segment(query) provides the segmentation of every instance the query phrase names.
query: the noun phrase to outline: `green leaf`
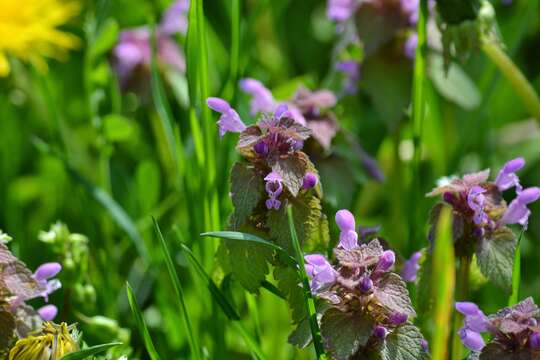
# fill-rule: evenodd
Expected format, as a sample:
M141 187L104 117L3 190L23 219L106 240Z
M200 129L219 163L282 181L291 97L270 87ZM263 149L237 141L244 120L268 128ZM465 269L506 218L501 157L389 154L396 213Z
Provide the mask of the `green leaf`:
M511 351L507 350L504 346L495 342L491 342L484 347L480 353L479 360L531 360L540 358L540 351L536 350L536 351L529 348L524 348L518 351Z
M443 360L447 358L448 348L448 341L450 333L454 303L455 275L455 269L454 248L452 230L452 210L446 206L440 214L437 228L437 232L433 247L433 270L431 287L432 295L435 300L433 317L435 325L432 342L432 356L434 360Z
M135 180L137 192L137 198L140 207L144 214L148 212L158 203L160 197L161 179L160 169L156 162L149 160L145 160L138 164L135 174Z
M366 345L373 332L374 324L372 320L360 313L346 313L334 308L331 308L325 312L321 319L321 332L324 343L332 359L341 360L347 360L353 355L362 347Z
M184 292L169 251L158 224L154 218L152 218L156 234L160 242L162 253L166 263L170 278L172 282L175 291L176 299L179 305L179 309L183 316L192 357L194 359L201 359L200 348L198 344L197 337L194 333L184 297Z
M68 354L61 357L61 360L81 360L86 359L93 356L106 351L112 347L122 345L122 343L118 342L111 342L113 343L102 344L90 347L74 352Z
M517 239L511 230L507 228L502 228L494 233L491 238L482 240L477 250L477 259L481 272L490 280L495 284L507 291L511 291L512 277L512 272L517 242Z
M303 291L298 273L294 268L288 267L280 267L275 267L274 274L274 278L276 279L280 292L285 296L292 314L292 319L293 323L297 323L306 318L307 313L304 298Z
M106 137L109 141L123 141L129 139L132 134L133 134L134 126L131 121L131 120L123 116L116 114L109 114L103 118L104 133Z
M312 337L310 327L309 319L305 318L305 319L298 323L295 329L291 333L288 338L289 343L298 347L302 349L306 348L312 341Z
M95 59L109 51L117 42L119 30L119 26L116 20L112 18L108 18L103 24L100 28L100 30L95 39L89 46L90 57L95 60Z
M243 163L236 162L231 171L231 196L234 207L234 213L231 218L231 226L233 230L238 230L247 220L263 197L264 191L264 186L262 177L256 173L254 168Z
M143 317L135 296L131 287L127 282L127 290L128 300L140 334L144 342L147 351L151 359L152 360L159 360L160 358L156 350Z
M511 306L517 304L519 297L519 292L521 276L521 241L524 231L523 229L519 236L514 258L514 265L512 273L512 290L511 295L509 299L508 306Z
M481 101L481 95L475 84L458 64L451 62L447 73L445 73L443 56L433 53L430 57L429 75L434 85L442 96L460 106L466 110L472 110L478 107Z
M382 344L380 350L380 360L417 360L426 359L427 355L422 346L423 337L419 329L415 326L409 323L405 323L394 330L385 340Z

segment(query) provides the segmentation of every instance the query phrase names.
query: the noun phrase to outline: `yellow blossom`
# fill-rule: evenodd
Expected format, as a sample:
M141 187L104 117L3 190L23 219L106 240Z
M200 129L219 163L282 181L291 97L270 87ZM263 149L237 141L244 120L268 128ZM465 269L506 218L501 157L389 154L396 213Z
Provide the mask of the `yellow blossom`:
M60 31L58 27L64 24L78 13L80 9L79 3L75 1L51 0L0 0L0 77L9 74L10 68L7 56L11 56L30 63L43 72L47 67L44 57L60 59L65 58L67 49L72 49L78 46L80 40L72 34Z

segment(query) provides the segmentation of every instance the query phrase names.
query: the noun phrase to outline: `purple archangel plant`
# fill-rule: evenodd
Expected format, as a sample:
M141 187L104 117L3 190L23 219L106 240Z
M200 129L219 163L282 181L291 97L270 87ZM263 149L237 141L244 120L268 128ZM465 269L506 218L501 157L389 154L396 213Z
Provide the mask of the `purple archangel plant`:
M532 298L528 298L517 304L503 309L494 314L487 316L481 311L477 305L471 302L456 302L456 310L464 315L464 323L458 334L462 342L471 352L469 359L491 360L540 359L540 311ZM482 333L488 334L491 340L486 344Z
M54 305L46 305L36 311L25 302L41 297L47 301L50 294L61 287L60 281L54 278L63 269L59 263L46 263L42 265L33 273L9 251L6 245L0 242L0 359L17 340L26 337L30 332L40 329L42 322L52 320L56 315L58 311Z
M305 256L306 272L311 280L310 284L312 293L322 302L318 308L320 319L321 334L327 351L332 359L422 359L427 357L426 343L418 329L411 323L416 314L412 307L407 288L400 276L392 271L396 259L393 251L384 249L377 238L367 243L359 243L353 215L348 210L339 210L336 215L336 222L340 230L340 242L333 252L336 259L335 266L321 254L310 254ZM302 345L296 341L300 326L289 339L299 345L306 346L306 341Z
M328 240L328 223L321 209L322 188L318 172L303 149L312 134L311 130L295 119L295 115L302 114L296 110L308 105L306 101L297 103L294 108L292 104L276 104L270 92L256 80L244 80L242 85L245 90L258 94L251 107L253 115L259 114L258 123L246 126L236 111L224 99L208 98L207 103L210 108L220 114L218 123L220 135L224 136L227 132L240 133L236 148L241 157L234 165L231 171L231 197L234 209L229 221L231 230L254 234L273 242L293 254L286 207L291 205L299 240L305 249L324 249ZM218 252L219 263L227 274L232 274L248 291L257 292L270 270L269 263L274 267L274 276L281 291L290 300L294 321L298 322L306 315L296 271L269 249L256 244L223 240ZM320 101L328 101L328 96L318 95Z
M292 117L297 123L311 129L311 137L306 140L304 150L312 159L316 159L316 165L322 164L334 167L341 157L331 148L333 144L349 147L349 152L357 155L359 162L358 167L362 166L368 174L377 180L382 181L384 177L375 160L365 152L358 142L353 137L348 135L339 125L335 115L331 110L335 106L337 101L336 97L331 91L325 90L311 91L304 87L300 87L290 99L283 102L276 101L270 91L259 80L247 78L240 81L240 88L251 96L250 109L252 116L261 113L275 111L279 106L286 104ZM333 175L335 171L328 171ZM261 147L261 151L266 150ZM331 178L325 180L330 181Z
M125 30L120 33L119 41L114 48L113 55L114 67L118 75L121 86L124 88L131 86L137 76L148 76L151 62L152 49L151 40L151 29L146 26ZM166 11L161 22L156 30L157 52L157 58L160 64L178 72L185 72L185 59L182 51L175 40L175 35L179 34L185 35L187 31L187 12L189 8L189 0L176 0Z
M441 209L446 204L452 207L453 213L453 233L456 256L465 259L471 259L474 253L481 272L491 281L505 289L510 289L514 256L517 243L517 238L508 225L517 224L526 230L529 217L531 213L527 206L540 198L540 187L523 188L516 173L526 164L523 158L517 158L507 162L499 172L494 181L488 181L490 170L466 175L462 178L456 178L434 189L428 196L441 196L443 201L435 206L432 211L432 233ZM503 197L503 192L515 188L516 197L508 204Z

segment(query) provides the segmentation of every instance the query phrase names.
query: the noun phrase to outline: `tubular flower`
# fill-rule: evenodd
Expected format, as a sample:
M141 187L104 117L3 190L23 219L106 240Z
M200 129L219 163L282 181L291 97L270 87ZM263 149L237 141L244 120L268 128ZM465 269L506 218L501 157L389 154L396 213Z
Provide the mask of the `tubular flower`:
M419 262L422 256L422 252L418 251L413 254L405 263L401 272L401 276L405 282L414 282L417 278L417 274L420 269Z
M207 99L207 103L208 107L217 112L222 113L218 121L219 131L220 136L223 137L226 132L234 132L239 133L245 130L246 126L245 125L240 118L237 112L224 100L219 98L214 98L212 97Z
M486 316L475 303L467 302L456 302L456 310L465 316L464 325L459 331L460 338L464 345L482 358L504 359L511 358L536 359L540 354L540 329L538 325L540 318L540 311L531 297L513 306L505 308L492 315ZM488 333L492 339L486 344L481 333Z
M417 316L411 304L406 287L400 276L390 271L396 261L394 251L383 249L377 238L367 243L357 244L353 246L345 246L341 243L333 252L338 264L332 266L324 256L318 254L306 255L306 271L311 280L311 289L314 295L326 301L328 305L321 318L321 334L331 358L343 358L334 355L338 352L350 354L350 358L362 358L363 354L377 352L386 341L392 341L389 334L407 332L418 341L408 350L420 358L424 350L421 333L407 320ZM342 233L354 232L355 220L348 210L339 210L336 215L336 222ZM361 322L366 325L354 330L361 332L353 334L346 333L351 325ZM343 345L340 336L347 340L346 350L341 346L337 349L337 344ZM335 330L343 328L343 333Z
M8 56L12 56L35 66L39 71L47 71L47 64L44 57L62 59L66 57L67 50L76 48L79 44L79 39L73 35L59 30L58 28L77 15L80 9L80 4L76 1L65 2L58 0L27 0L23 1L11 0L0 0L0 76L7 76L10 71Z
M271 210L272 209L278 210L281 206L281 202L276 198L281 194L283 190L282 179L280 175L275 172L270 172L264 179L266 183L265 189L269 197L265 202L267 209Z

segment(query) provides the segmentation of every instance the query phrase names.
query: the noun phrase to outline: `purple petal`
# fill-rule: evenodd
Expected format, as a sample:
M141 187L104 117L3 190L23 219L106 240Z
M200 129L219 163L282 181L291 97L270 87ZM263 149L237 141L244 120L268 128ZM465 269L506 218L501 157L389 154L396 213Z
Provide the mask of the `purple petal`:
M474 212L473 220L476 225L481 225L488 221L488 215L484 211L485 196L483 195L486 191L485 189L479 186L473 186L469 191L467 198L468 205Z
M519 157L514 159L507 162L499 172L495 181L495 185L496 184L500 191L504 191L511 188L511 187L516 186L518 193L522 189L520 184L519 179L515 172L521 169L525 164L525 160L521 157Z
M361 292L366 293L370 291L373 287L373 282L369 276L365 276L360 283L359 287Z
M178 0L173 3L167 10L161 22L160 26L160 30L164 33L169 35L177 33L186 34L188 25L187 14L189 7L189 0Z
M397 313L394 313L390 316L389 321L394 325L400 325L406 322L408 318L408 316L407 314L399 313L395 312Z
M62 268L61 264L57 263L45 263L38 267L38 268L34 274L34 277L38 282L50 279L57 275L61 270Z
M328 263L326 259L323 255L317 254L308 254L310 255L305 255L304 258L307 263L316 266L324 266Z
M278 119L279 119L284 116L289 116L289 117L293 116L289 113L288 109L288 105L285 103L281 103L276 109L274 113L274 117Z
M352 16L355 11L357 7L357 0L328 0L327 9L327 14L328 18L332 20L341 22L346 20Z
M459 335L462 342L466 347L474 351L478 351L482 350L485 345L485 343L480 333L464 328L459 329Z
M274 99L271 92L259 81L251 78L248 78L240 80L240 88L245 92L251 95L252 99L250 105L250 112L252 116L253 116L260 112L264 112L269 113L273 111L276 107Z
M184 73L186 68L185 59L182 52L176 43L172 40L168 38L161 37L158 41L158 55L160 60L174 69L180 72Z
M403 268L401 272L401 276L405 282L412 282L416 281L417 275L420 268L419 261L422 255L422 251L418 251L413 254L405 263Z
M231 109L230 104L226 101L220 98L214 97L209 97L207 100L207 104L209 108L215 111L220 113L224 113Z
M229 110L221 115L217 123L219 127L219 133L222 138L226 132L230 132L239 133L243 132L246 128L245 124L243 123L238 114L234 109L230 108Z
M351 212L345 209L342 209L337 212L335 216L335 220L337 225L342 232L355 229L355 221L354 217Z
M41 318L45 321L51 321L57 316L58 312L58 310L56 306L52 305L46 305L37 310L37 311Z
M528 223L528 219L531 213L526 205L539 199L540 197L540 188L536 187L532 187L524 190L520 192L516 198L511 202L506 211L500 221L501 224L520 224L526 228Z
M339 245L343 248L347 250L351 250L357 247L358 247L358 234L353 230L348 230L340 233L340 241Z
M474 303L470 302L456 302L455 305L456 310L462 314L468 316L477 315L480 311L479 307Z
M388 330L384 327L380 325L377 325L374 330L373 333L374 336L380 339L385 339L388 333Z
M406 57L410 59L414 59L415 57L416 50L418 43L418 37L416 33L414 33L409 36L406 41L405 41L403 50Z

